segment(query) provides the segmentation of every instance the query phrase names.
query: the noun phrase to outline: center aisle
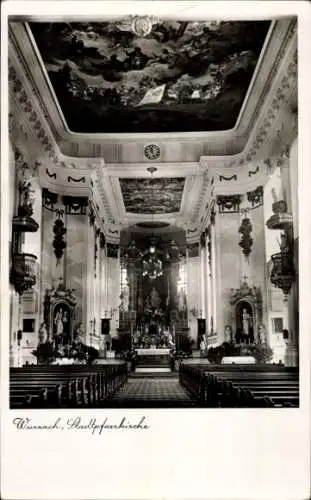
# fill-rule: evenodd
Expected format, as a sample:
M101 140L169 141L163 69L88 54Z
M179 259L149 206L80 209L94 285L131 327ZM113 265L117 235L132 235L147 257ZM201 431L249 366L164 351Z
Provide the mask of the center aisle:
M146 376L142 378L129 378L128 382L116 393L105 402L105 407L116 408L178 408L195 407L196 403L189 395L179 383L178 377L148 377Z

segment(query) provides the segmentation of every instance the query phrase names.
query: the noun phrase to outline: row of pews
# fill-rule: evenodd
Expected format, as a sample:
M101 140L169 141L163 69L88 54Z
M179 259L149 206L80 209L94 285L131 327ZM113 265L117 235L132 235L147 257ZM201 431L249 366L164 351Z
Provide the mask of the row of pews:
M287 368L273 365L200 365L181 364L179 371L179 382L197 401L203 407L225 407L229 408L240 407L260 408L275 407L299 407L299 374L297 368Z
M10 369L10 409L25 408L61 408L94 407L100 404L104 404L105 400L124 385L128 378L127 363L99 365L76 365L50 366L34 365Z

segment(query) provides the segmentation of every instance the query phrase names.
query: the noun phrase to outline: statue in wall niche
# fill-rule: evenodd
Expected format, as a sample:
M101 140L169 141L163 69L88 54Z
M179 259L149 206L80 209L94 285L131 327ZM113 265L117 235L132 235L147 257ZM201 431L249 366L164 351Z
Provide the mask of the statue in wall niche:
M63 334L64 329L63 320L63 311L61 307L57 312L54 319L55 330L55 334L58 336Z
M68 331L69 323L68 311L66 310L64 310L62 318L63 326L63 333L66 335L70 334L69 333Z
M252 328L251 321L252 319L250 314L247 312L246 308L244 308L242 314L242 332L244 339L244 340L246 343L250 343L251 341L251 326Z

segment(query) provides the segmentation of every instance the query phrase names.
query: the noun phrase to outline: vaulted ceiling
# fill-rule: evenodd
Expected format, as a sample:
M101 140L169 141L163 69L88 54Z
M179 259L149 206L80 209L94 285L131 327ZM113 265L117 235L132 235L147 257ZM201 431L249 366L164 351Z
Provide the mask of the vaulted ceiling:
M196 23L185 20L159 21L145 38L136 36L119 21L76 23L41 23L11 22L9 34L9 79L12 141L21 149L26 147L35 160L41 161L40 174L44 186L59 193L83 195L93 192L101 219L105 218L108 237L118 238L122 229L134 225L142 231L157 222L159 232L166 225L186 228L190 235L198 235L213 192L220 186L222 190L232 178L240 188L251 181L258 182L264 174L258 160L268 157L292 140L297 131L293 127L294 115L297 108L297 43L295 18L275 21L255 22Z

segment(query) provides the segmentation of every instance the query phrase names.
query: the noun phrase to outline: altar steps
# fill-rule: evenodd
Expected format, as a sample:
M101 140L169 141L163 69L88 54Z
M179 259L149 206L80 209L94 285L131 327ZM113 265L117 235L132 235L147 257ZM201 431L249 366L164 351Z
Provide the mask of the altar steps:
M130 379L137 379L137 378L141 379L146 378L151 379L149 378L155 379L159 378L164 379L178 379L178 375L177 372L171 372L168 368L168 371L154 370L144 369L143 369L130 373L129 378Z

